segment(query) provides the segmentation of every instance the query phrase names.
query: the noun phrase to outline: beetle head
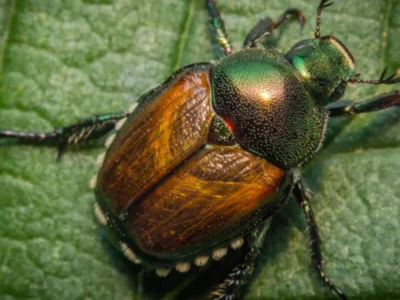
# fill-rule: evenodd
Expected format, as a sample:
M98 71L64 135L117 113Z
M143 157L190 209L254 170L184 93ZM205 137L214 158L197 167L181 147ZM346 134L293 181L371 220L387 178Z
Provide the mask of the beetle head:
M320 37L320 24L321 14L323 9L332 5L334 3L327 3L329 0L321 0L317 13L316 26L316 30L314 34L315 39L304 40L294 45L290 51L285 56L297 70L302 78L307 82L311 92L320 105L326 105L339 99L343 96L347 83L351 79L355 73L355 62L353 57L349 50L336 38L332 36L328 36Z
M321 105L325 105L341 98L344 93L348 80L355 74L355 61L351 54L343 44L339 40L332 36L326 36L321 38L305 40L295 44L289 52L285 56L297 70L302 78L306 81L309 88L314 97Z

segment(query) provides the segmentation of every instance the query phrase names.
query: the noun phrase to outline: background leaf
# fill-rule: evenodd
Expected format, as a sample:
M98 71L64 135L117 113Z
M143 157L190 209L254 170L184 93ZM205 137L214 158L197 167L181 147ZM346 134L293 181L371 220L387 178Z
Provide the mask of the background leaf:
M207 18L202 1L194 0L39 0L0 0L1 61L0 128L49 132L53 127L72 123L81 118L99 113L124 110L147 90L163 81L172 71L188 63L211 60L213 56L206 26ZM95 157L105 150L100 147L91 147L66 153L60 162L56 161L56 149L18 146L2 141L0 149L0 299L132 299L157 298L166 293L172 297L175 289L183 288L184 277L175 274L169 280L159 280L153 275L142 275L139 267L133 266L111 247L94 220L92 210L94 199L87 182L96 172ZM372 299L400 297L400 178L400 109L394 108L378 113L330 121L326 147L305 169L305 178L316 195L312 202L321 231L327 272L349 296ZM322 34L333 34L346 44L357 60L359 72L366 78L378 78L385 65L392 72L400 71L400 2L396 0L381 0L350 1L338 0L322 14ZM284 298L308 299L332 296L309 270L308 243L302 214L293 200L274 219L259 260L255 277L246 288L246 299ZM310 37L314 29L317 1L293 0L219 0L219 6L224 13L229 34L235 48L239 49L247 31L261 18L267 15L275 19L288 7L299 7L309 20L302 32L294 21L284 26L266 43L287 51L294 42ZM345 99L360 100L394 87L349 86Z

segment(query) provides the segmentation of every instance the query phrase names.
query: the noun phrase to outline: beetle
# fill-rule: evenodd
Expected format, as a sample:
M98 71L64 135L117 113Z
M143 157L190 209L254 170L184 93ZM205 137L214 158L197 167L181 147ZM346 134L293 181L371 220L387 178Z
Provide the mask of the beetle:
M99 173L90 183L96 194L95 212L99 220L118 240L120 250L132 261L154 269L159 276L166 276L173 269L185 273L194 265L202 267L211 260L221 260L232 249L247 247L247 254L212 294L217 298L230 298L250 274L264 234L271 218L285 203L292 192L303 209L309 229L312 263L323 282L343 299L344 294L327 276L323 270L319 235L307 193L300 178L300 167L318 152L323 143L328 115L332 117L369 112L399 105L399 91L383 94L357 104L341 103L331 107L327 105L340 99L348 83L393 84L400 82L398 77L382 75L379 80L361 80L355 72L355 61L348 49L334 36L320 36L320 18L322 10L332 4L322 0L317 10L317 25L314 39L298 42L284 55L274 50L258 48L257 43L293 15L303 24L305 19L299 10L289 8L276 23L268 18L262 20L248 33L242 50L234 52L226 35L224 23L214 1L208 0L206 4L215 35L226 56L214 63L198 63L179 69L166 82L145 94L129 111L92 117L48 133L34 133L5 130L0 132L0 137L39 143L53 142L59 145L60 155L68 144L78 144L88 139L113 130L118 132L107 139L107 152L98 159L101 166Z

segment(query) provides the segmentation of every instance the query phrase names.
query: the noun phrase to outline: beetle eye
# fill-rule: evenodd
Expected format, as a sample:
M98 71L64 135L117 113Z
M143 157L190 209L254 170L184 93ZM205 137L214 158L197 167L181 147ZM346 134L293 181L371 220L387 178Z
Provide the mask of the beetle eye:
M330 96L334 102L340 99L343 95L345 91L347 84L345 81L342 81L335 89Z

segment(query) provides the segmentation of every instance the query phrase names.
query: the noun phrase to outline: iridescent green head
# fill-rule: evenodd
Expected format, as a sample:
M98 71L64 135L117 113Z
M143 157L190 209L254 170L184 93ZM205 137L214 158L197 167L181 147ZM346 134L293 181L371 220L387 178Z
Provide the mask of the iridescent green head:
M343 44L339 40L332 36L326 36L320 38L301 41L292 47L292 48L285 56L291 63L305 81L311 92L320 105L325 105L341 98L346 87L348 81L355 73L355 61L351 54Z
M343 96L347 83L355 74L355 62L353 57L349 50L336 38L332 36L320 37L320 23L322 10L327 7L331 6L333 2L327 4L328 0L321 0L317 13L316 26L316 30L314 34L315 39L304 40L294 45L290 51L285 56L295 68L308 86L314 98L319 104L324 106L339 99Z

